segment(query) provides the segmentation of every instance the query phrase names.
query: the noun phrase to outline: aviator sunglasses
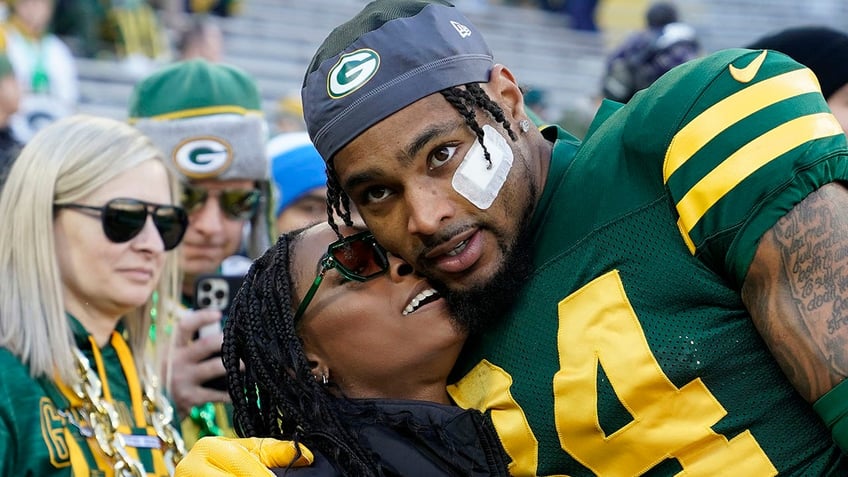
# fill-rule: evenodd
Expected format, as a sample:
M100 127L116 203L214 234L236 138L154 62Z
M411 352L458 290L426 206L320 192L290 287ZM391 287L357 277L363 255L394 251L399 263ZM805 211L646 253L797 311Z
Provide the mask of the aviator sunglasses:
M375 240L371 233L366 231L355 234L338 240L330 244L327 251L319 261L319 272L298 308L294 318L295 322L299 320L312 300L326 273L335 268L346 279L362 282L370 280L382 274L388 270L389 264L387 253Z
M244 220L251 219L256 213L261 196L260 190L254 189L246 190L242 189L223 189L218 194L218 200L220 208L224 213L228 217L235 220ZM183 187L182 200L182 204L190 215L191 214L201 209L210 195L210 191L204 188L185 184Z
M163 242L165 250L171 250L179 244L188 226L188 219L185 210L180 207L169 205L161 205L130 198L116 198L109 201L103 206L93 206L73 203L59 204L54 204L55 209L73 209L92 216L100 216L104 233L109 240L116 243L124 243L136 237L144 228L148 215L152 217L155 226Z

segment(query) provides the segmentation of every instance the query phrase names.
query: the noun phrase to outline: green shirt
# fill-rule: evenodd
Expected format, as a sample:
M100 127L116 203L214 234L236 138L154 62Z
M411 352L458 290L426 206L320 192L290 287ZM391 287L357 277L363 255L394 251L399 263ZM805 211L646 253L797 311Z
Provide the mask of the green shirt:
M6 349L0 347L0 476L64 476L113 475L111 461L105 456L93 437L88 437L91 433L79 411L53 382L47 379L36 379L30 376L28 368ZM69 318L77 345L89 360L92 368L101 378L105 375L112 403L119 416L119 432L126 435L128 453L144 465L148 476L167 476L168 472L160 448L161 443L152 427L139 420L135 409L141 409L140 391L131 391L130 382L136 390L140 389L137 373L128 373L130 366L125 362L123 366L118 351L111 343L97 350L103 367L97 365L94 346L88 334L77 320ZM117 333L124 332L119 324Z
M625 105L605 104L582 145L562 131L550 127L545 134L558 136L547 181L534 218L534 269L514 309L483 334L469 342L457 368L463 378L451 392L459 405L487 410L513 462L510 469L515 475L624 476L673 476L684 470L687 476L741 475L848 476L848 462L810 405L794 389L759 336L740 297L740 288L760 237L808 193L831 181L848 179L848 153L843 132L830 113L810 72L781 54L729 50L678 67Z

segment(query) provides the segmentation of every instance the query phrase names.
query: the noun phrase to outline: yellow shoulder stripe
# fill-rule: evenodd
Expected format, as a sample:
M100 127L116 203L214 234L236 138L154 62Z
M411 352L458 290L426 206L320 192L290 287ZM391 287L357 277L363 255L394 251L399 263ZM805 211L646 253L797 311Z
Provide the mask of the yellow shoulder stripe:
M782 74L750 86L720 101L699 115L679 131L672 140L666 155L664 166L664 183L668 181L671 175L700 149L720 133L744 118L768 106L799 95L819 91L818 81L809 69L800 69Z
M690 189L677 205L680 229L687 235L706 212L721 198L743 180L774 159L809 141L845 133L831 113L816 113L791 120L756 138L732 154ZM694 253L694 246L688 241L690 252Z

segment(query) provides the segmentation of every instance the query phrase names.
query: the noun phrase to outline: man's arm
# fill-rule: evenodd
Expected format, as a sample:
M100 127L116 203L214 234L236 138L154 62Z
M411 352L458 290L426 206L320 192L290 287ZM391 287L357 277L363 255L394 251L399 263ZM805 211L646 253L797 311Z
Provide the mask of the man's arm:
M750 311L756 326L781 367L800 394L812 404L848 376L848 190L842 183L830 183L811 193L762 236L742 289L742 299Z

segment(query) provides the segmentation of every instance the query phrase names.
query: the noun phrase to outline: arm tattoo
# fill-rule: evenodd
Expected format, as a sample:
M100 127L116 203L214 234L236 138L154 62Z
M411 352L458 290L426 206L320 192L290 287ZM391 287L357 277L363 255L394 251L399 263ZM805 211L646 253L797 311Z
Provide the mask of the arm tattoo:
M796 388L808 401L813 402L848 376L848 189L837 183L830 183L813 192L776 223L761 239L742 290L742 298L750 311L754 322L779 364Z

